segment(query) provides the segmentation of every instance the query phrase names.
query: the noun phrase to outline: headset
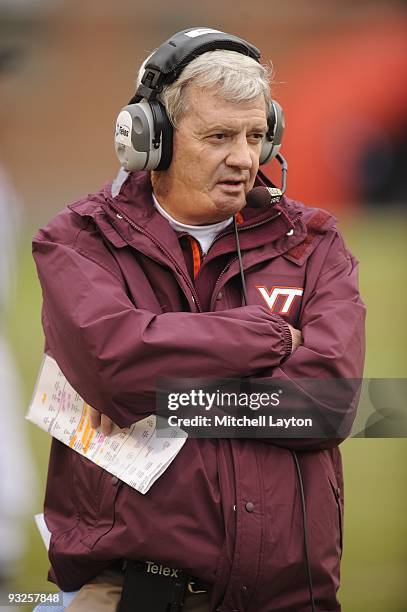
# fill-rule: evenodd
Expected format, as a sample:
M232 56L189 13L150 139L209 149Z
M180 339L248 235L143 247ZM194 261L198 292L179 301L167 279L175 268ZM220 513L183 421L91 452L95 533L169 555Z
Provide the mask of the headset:
M148 58L140 84L135 94L126 107L122 108L117 118L114 141L115 149L121 165L126 171L145 170L165 170L169 167L172 157L172 142L173 128L163 105L157 97L162 90L163 86L176 81L182 71L193 59L206 52L220 49L231 50L250 57L256 61L260 62L260 52L256 47L238 37L210 28L201 27L180 31L168 39ZM259 163L264 164L274 157L278 156L285 127L283 110L279 103L273 100L268 117L268 131L263 141Z

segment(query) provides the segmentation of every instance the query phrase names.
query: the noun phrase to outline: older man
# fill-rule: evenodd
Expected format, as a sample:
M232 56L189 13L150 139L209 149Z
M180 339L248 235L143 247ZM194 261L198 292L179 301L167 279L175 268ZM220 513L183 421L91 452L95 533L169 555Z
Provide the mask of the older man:
M93 425L108 433L113 422L123 428L155 411L156 378L277 378L288 380L319 378L358 378L362 375L364 306L358 294L356 262L345 247L331 215L279 196L278 202L246 205L246 195L256 186L270 186L258 166L278 153L282 118L270 96L268 76L255 47L235 37L201 27L176 34L147 60L136 96L120 115L115 145L124 169L116 181L62 211L34 239L34 254L44 295L43 321L47 351L54 356L68 380L92 408ZM342 542L343 487L338 435L327 439L190 439L147 494L141 494L58 441L53 440L45 505L46 520L51 533L51 577L65 592L80 589L68 610L114 610L121 593L123 559L128 567L120 610L163 610L286 612L341 610L336 598ZM185 580L167 590L162 580L180 570ZM345 409L353 413L352 401Z

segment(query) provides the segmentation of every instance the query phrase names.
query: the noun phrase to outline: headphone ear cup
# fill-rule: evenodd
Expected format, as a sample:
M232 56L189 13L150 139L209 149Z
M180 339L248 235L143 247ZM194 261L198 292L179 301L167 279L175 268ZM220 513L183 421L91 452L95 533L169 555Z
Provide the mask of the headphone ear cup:
M125 106L120 112L116 120L115 141L115 150L121 165L126 171L165 169L170 165L172 154L172 127L163 106L156 101L150 103L144 100L143 101ZM156 134L158 134L158 146L156 146Z
M145 101L141 102L127 105L120 112L116 121L115 137L114 139L115 149L121 165L127 171L134 171L146 169L152 163L158 165L161 153L159 149L154 149L152 143L154 136L154 124L152 111L149 103ZM152 152L155 159L151 160Z
M279 103L274 100L272 100L271 110L268 117L268 125L269 127L268 132L263 142L259 161L260 165L267 163L269 161L279 153L285 128L285 121L283 109Z

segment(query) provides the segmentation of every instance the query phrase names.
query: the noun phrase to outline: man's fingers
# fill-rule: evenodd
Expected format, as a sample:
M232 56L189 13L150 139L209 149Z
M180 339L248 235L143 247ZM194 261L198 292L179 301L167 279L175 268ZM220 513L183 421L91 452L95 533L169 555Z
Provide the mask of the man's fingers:
M300 345L303 343L303 339L301 331L289 325L290 330L292 338L292 349L291 353L293 353L298 347Z
M113 421L111 419L94 408L90 407L89 413L90 421L92 428L96 429L101 426L102 432L104 435L108 435L112 433L114 425Z
M100 426L101 422L101 413L95 409L91 407L89 409L89 413L90 421L92 428L96 429Z
M108 417L102 413L101 418L101 424L102 432L104 435L108 435L112 432L114 424L112 420Z

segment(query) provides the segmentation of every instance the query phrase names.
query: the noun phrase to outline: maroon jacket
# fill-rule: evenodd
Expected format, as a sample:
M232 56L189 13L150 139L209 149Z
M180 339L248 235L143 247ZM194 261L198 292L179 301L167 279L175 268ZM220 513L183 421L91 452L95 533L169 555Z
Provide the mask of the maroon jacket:
M152 205L149 174L143 172L131 174L114 198L111 184L62 211L34 238L34 253L44 297L43 321L47 350L53 354L70 383L87 402L125 427L155 410L155 381L157 376L185 378L203 377L356 378L363 376L365 307L358 294L356 261L346 249L330 215L285 198L276 208L244 209L240 233L249 304L243 307L234 235L229 229L213 243L194 282L186 236L177 235ZM214 585L211 609L220 611L287 612L309 610L300 497L291 449L297 449L305 489L310 555L317 610L341 610L336 598L342 542L343 484L338 440L188 439L175 461L144 496L61 443L53 439L45 504L45 519L52 533L49 555L52 566L50 578L65 590L75 590L115 560L123 557L152 560L183 569ZM257 287L304 287L304 291L286 315L271 312ZM290 357L291 338L286 321L302 330L304 342ZM345 409L352 413L355 407L351 402Z

